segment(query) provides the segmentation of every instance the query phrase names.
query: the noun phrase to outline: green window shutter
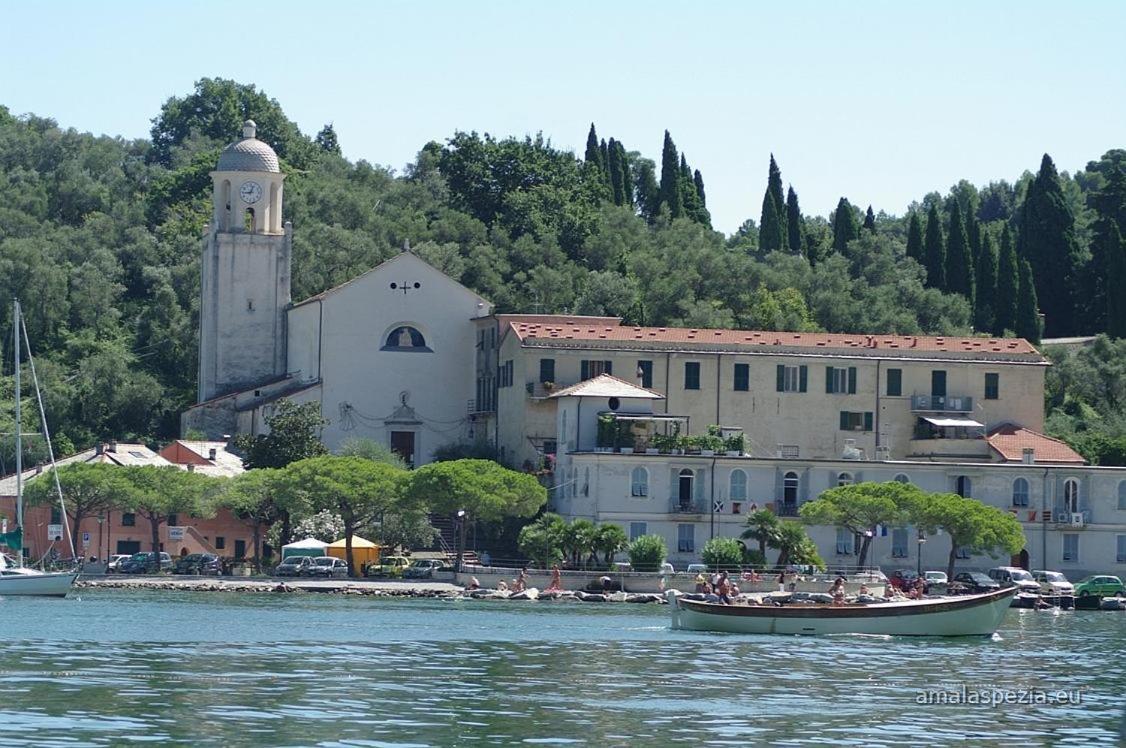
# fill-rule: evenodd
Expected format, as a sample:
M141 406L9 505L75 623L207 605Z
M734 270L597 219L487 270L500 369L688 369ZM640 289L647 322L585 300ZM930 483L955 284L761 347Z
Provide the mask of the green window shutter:
M831 394L834 392L833 386L834 382L834 367L830 366L826 366L826 387L825 389L826 393Z
M869 432L873 430L873 412L864 412L864 430Z
M776 368L776 390L783 393L785 384L785 366L780 364Z
M857 388L857 367L848 367L848 394L856 394Z
M807 380L808 376L807 366L801 365L799 368L799 392L803 393L807 392Z
M583 381L589 379L589 361L585 360L581 360L581 369L580 380Z
M603 370L605 374L612 374L612 361L607 360L603 362Z
M887 379L886 392L887 396L901 396L902 392L902 369L888 369L887 374Z
M849 413L845 411L841 411L839 415L840 424L839 425L840 430L849 430Z

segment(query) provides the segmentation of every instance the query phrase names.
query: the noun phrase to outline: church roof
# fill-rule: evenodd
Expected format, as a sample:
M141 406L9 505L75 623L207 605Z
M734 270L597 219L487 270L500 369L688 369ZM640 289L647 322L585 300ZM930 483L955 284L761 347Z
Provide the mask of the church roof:
M219 156L216 171L262 172L280 173L278 157L272 148L266 143L256 138L256 126L252 119L244 123L242 139L225 147Z
M552 394L551 398L571 397L610 397L644 399L664 399L664 395L649 389L638 386L608 374L602 374L596 377L583 381Z

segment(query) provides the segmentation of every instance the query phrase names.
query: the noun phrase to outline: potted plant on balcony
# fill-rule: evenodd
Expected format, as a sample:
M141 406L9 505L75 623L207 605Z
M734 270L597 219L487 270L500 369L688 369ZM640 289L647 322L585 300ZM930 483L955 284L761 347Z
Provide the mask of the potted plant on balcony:
M724 441L724 448L727 456L741 456L745 450L745 437L743 433L738 433L727 437Z
M612 415L608 414L599 415L597 427L597 441L595 449L596 452L608 452L612 451L615 441L615 435L616 427L615 420Z
M623 454L630 454L634 452L636 441L629 422L625 422L615 421L616 431L616 435L615 444L619 452Z
M552 381L543 381L542 386L544 392L550 394L555 390L555 383Z
M653 448L660 454L668 454L676 448L676 436L672 435L654 434L651 438L650 442Z

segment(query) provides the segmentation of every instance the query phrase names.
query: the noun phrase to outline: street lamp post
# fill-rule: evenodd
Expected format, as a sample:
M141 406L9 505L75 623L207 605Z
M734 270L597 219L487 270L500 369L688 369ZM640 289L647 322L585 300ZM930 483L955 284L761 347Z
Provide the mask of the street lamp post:
M457 511L457 523L458 543L455 564L455 576L461 573L467 525L467 511L463 509Z
M922 577L922 549L926 541L925 533L920 529L917 534L917 546L918 550L917 555L917 574Z

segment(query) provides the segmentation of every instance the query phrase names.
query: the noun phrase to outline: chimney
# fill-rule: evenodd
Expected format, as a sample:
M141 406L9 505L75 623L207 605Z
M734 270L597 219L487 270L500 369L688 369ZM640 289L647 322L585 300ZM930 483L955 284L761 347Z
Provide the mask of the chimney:
M186 465L188 473L189 472L195 472L196 465L191 463L190 463Z
M1035 461L1034 456L1035 449L1030 447L1028 448L1022 448L1022 463L1027 464L1034 464Z
M208 453L208 459L212 461L216 460L217 456L217 448L211 447Z
M99 456L104 453L105 446L102 442L98 442L95 448L95 454Z
M43 471L43 467L42 463L37 463L35 469L35 473L36 475L40 475Z
M108 445L107 451L111 453L116 453L117 449L117 444L116 440L111 440Z

